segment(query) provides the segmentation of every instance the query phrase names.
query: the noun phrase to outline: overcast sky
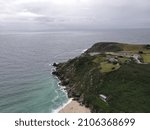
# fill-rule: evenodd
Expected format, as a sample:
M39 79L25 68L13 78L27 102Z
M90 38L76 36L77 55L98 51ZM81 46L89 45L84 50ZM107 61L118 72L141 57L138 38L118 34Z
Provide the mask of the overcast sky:
M57 29L75 29L73 28L82 29L86 29L84 28L90 29L113 28L150 28L150 0L0 0L0 30L11 29L32 29L30 30L39 29L44 30Z

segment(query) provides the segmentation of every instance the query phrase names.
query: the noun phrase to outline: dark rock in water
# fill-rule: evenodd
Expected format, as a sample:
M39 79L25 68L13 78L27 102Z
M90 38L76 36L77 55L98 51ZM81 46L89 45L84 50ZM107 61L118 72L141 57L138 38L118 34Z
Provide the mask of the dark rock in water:
M59 65L57 63L53 63L53 66L56 67Z
M56 71L52 72L53 75L59 76L60 74Z

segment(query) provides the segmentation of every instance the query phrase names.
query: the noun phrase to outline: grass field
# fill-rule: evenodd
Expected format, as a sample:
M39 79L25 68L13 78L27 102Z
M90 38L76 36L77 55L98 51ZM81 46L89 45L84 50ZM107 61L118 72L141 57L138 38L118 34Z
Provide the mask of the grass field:
M100 63L105 61L106 59L107 58L101 55L99 55L97 56L96 57L93 61L95 63Z
M124 51L130 51L137 52L141 50L145 50L144 49L143 45L135 45L137 46L130 44L121 44L123 45L119 45L123 48Z
M100 65L100 70L103 74L104 73L110 72L116 70L120 68L120 65L118 64L114 64L106 62L102 62Z
M142 56L145 64L146 63L150 63L150 54L142 54Z
M150 49L148 50L144 50L143 52L147 54L150 54Z

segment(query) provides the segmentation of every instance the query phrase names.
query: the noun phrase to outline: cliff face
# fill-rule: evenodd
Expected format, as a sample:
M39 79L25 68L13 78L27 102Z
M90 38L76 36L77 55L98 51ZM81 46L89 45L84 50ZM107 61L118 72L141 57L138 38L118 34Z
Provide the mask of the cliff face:
M145 48L147 45L133 45L114 43L97 43L80 56L70 60L64 63L54 64L56 71L52 73L57 76L61 81L61 85L65 86L69 97L73 97L76 100L90 108L92 112L150 112L149 107L150 109L150 80L149 82L150 77L149 72L150 74L150 64L137 64L135 59L132 57L135 53L140 55L139 51L143 53L149 53L149 49ZM89 54L94 53L99 52L94 55ZM125 50L125 55L124 53Z

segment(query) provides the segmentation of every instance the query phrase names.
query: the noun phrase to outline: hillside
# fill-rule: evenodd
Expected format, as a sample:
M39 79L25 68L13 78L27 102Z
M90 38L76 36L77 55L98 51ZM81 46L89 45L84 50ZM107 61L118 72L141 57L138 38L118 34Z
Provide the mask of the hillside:
M149 108L150 108L150 65L150 50L149 45L137 45L114 43L110 42L106 43L102 42L100 43L96 43L83 54L80 56L70 60L64 63L54 64L56 71L52 73L57 76L61 81L61 85L65 86L69 97L73 97L74 99L90 108L92 112L150 112Z
M120 43L114 42L100 42L96 43L90 48L86 51L86 53L95 52L111 52L126 51L141 51L148 50L150 47L150 45L143 45L137 44L139 45L131 44Z

